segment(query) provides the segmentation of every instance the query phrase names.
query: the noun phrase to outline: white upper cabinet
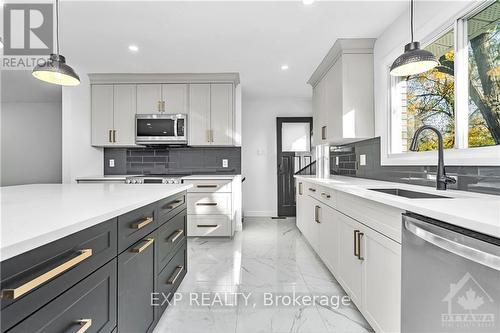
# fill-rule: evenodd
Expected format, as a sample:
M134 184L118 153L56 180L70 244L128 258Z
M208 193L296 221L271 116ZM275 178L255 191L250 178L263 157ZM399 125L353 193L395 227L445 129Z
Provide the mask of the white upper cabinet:
M374 39L339 39L335 43L311 77L308 82L313 88L313 112L314 122L314 144L342 144L374 137L374 110L373 87L373 51Z
M233 141L233 112L234 108L233 103L233 84L211 84L210 104L211 114L211 141L212 145L232 145Z
M113 117L113 107L114 99L113 95L114 91L113 85L93 85L91 89L91 113L92 131L91 135L92 145L97 146L101 146L112 145Z
M137 114L149 114L161 112L162 108L162 84L138 84L137 87Z
M203 145L209 145L210 143L210 84L189 84L189 98L190 112L188 117L189 125L189 139L190 145L194 145L198 146Z
M188 114L188 84L162 84L162 108L163 112L173 114Z
M113 131L114 129L113 138L114 144L130 146L131 145L135 145L135 121L130 121L130 119L135 119L136 109L136 85L114 85L114 104L113 111L114 109Z

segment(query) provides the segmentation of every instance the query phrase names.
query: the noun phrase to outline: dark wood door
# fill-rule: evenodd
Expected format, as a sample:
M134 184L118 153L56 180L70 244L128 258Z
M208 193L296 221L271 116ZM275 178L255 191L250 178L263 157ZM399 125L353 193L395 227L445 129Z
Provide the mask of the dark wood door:
M287 123L309 123L309 131L308 135L310 140L312 129L312 117L277 117L277 180L278 216L296 216L295 187L294 173L296 168L295 163L297 152L286 149L283 148L283 125Z

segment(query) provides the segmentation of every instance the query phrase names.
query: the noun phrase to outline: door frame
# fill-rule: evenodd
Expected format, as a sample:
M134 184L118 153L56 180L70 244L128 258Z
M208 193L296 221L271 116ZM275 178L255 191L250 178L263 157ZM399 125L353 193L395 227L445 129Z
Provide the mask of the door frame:
M282 142L282 123L309 123L310 127L310 137L312 142L313 126L313 117L276 117L276 143L277 153L276 168L275 173L277 176L277 216L295 216L295 213L292 214L286 213L284 215L282 211L280 215L280 203L282 198L282 194L279 189L280 189L279 182L278 169L283 153L281 150ZM287 152L289 153L284 154L296 154Z

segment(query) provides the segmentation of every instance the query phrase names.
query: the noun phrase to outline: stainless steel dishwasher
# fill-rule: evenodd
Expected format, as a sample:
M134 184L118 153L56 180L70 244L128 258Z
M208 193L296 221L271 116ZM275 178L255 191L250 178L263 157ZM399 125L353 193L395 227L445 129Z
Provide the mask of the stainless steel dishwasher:
M500 239L475 232L415 214L407 213L403 215L402 252L402 297L401 326L402 332L500 332Z

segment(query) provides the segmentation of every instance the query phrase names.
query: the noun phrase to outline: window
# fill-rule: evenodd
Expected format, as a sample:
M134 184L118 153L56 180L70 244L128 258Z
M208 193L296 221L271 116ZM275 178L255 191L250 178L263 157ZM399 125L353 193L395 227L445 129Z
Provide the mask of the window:
M469 148L500 145L500 3L497 1L467 18L457 20L455 26L438 35L425 49L431 51L439 61L439 65L430 71L404 78L391 78L391 134L389 142L389 153L395 154L408 152L415 130L423 125L430 125L439 129L443 136L445 149L458 148ZM437 150L437 137L431 131L425 131L420 138L419 151ZM455 60L456 50L468 50L461 67ZM468 97L455 98L459 80L464 92L468 90ZM456 31L464 31L462 39L458 37L455 45Z
M496 2L467 20L468 40L469 93L469 112L468 147L476 147L500 144L500 20L500 3Z

